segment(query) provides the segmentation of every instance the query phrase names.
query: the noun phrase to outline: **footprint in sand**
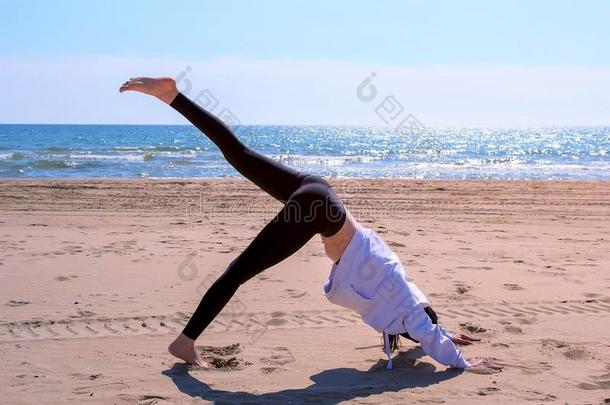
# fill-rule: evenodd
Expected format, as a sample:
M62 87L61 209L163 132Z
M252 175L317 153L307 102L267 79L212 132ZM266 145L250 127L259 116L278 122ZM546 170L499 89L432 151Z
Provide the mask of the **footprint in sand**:
M79 380L88 380L92 381L100 379L103 377L103 374L96 374L76 373L70 373L69 376Z
M410 232L403 231L399 231L393 230L393 233L395 233L402 236L410 236Z
M230 345L218 347L212 346L197 346L197 348L200 352L204 360L212 365L216 370L229 371L240 370L254 363L252 363L241 358L234 356L242 352L242 346L238 342Z
M487 331L487 329L480 326L479 325L468 322L464 323L459 323L460 327L469 332L476 333L482 333Z
M571 360L586 360L594 358L591 353L584 349L581 349L577 348L575 349L570 349L563 353L563 355L567 358Z
M280 326L285 324L289 322L287 321L289 320L283 319L286 315L286 313L279 311L275 311L270 314L271 318L273 318L266 322L266 325L273 326Z
M495 347L504 348L508 348L511 347L507 344L503 343L494 343L490 346Z
M217 347L215 346L198 346L197 348L205 355L227 356L232 355L238 354L242 352L242 347L240 343L235 343L230 345Z
M307 293L306 291L300 291L292 289L284 289L284 293L282 297L283 298L300 298L308 294Z
M524 399L527 401L535 402L539 402L539 401L543 402L556 401L557 399L556 395L540 392L541 391L531 390L526 390L525 393L526 395Z
M478 390L477 389L477 394L481 396L486 396L494 393L500 391L500 389L495 387L485 387Z
M464 284L458 283L456 283L456 292L458 295L462 295L466 294L470 291L471 287Z
M86 310L78 310L77 313L79 315L71 315L70 318L82 318L80 317L88 318L98 314L94 313L96 312Z
M517 284L507 283L502 285L504 286L503 287L508 290L514 291L523 290L524 288Z
M530 325L535 323L538 321L537 318L531 317L533 318L523 318L515 317L514 320L518 323L524 325Z
M87 395L91 396L94 391L101 390L120 391L128 389L130 385L120 382L115 382L113 383L109 383L97 385L89 386L75 387L72 392L75 394L83 395Z
M272 349L272 353L271 355L260 358L260 361L265 364L274 366L283 365L294 362L295 361L294 357L290 351L285 347L276 347Z
M478 367L476 368L469 368L465 369L466 372L474 374L484 375L488 375L495 374L500 372L499 370L495 370L491 368L483 367Z
M70 277L64 276L57 276L59 277L55 277L54 280L59 281L65 281L70 280Z
M217 369L225 371L241 370L247 366L254 364L252 362L245 361L241 358L234 357L226 358L221 358L217 357L209 358L204 357L203 359L209 363Z
M142 395L137 398L137 404L140 405L151 405L159 403L161 401L167 401L167 398L163 396L155 395Z
M5 304L8 306L13 307L17 307L26 305L30 303L29 301L21 300L10 300Z
M562 353L565 357L571 360L580 361L593 359L596 357L591 352L583 348L576 347L576 348L570 346L568 343L552 339L545 339L541 342L543 349L566 349Z
M553 339L543 339L541 343L543 348L565 348L569 347L569 344L565 342L560 341Z
M508 332L512 334L519 334L523 333L521 328L518 327L513 325L506 325L504 329Z
M266 375L280 372L285 371L286 371L286 369L278 367L262 367L261 370L262 373Z
M151 405L161 403L169 400L168 398L160 395L144 395L134 396L130 394L121 394L117 396L125 402L140 405Z

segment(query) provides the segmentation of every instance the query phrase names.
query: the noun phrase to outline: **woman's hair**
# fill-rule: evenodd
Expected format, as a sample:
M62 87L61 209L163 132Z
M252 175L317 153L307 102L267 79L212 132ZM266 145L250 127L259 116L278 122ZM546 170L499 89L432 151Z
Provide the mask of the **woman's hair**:
M399 335L388 334L390 350L392 353L399 349L400 345L400 341L399 337L402 336L416 343L420 342L414 339L407 333L403 333ZM431 320L433 324L438 324L438 317L434 310L430 307L425 307L424 310ZM385 339L383 339L383 335L382 333L383 347L383 351L386 352Z
M388 334L390 350L392 353L399 349L399 342L400 344L399 336L401 335L394 335ZM385 339L384 341L383 336L382 334L383 346L383 352L387 352L385 344Z

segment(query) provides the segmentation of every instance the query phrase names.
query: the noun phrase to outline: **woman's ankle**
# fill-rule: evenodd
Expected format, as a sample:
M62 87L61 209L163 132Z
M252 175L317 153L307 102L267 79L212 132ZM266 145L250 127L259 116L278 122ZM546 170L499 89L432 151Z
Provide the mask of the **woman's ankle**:
M175 89L171 91L170 92L159 95L156 97L168 105L172 103L179 93L180 92L176 89Z
M195 340L188 337L182 333L181 334L177 336L170 346L190 347L194 347L195 343Z

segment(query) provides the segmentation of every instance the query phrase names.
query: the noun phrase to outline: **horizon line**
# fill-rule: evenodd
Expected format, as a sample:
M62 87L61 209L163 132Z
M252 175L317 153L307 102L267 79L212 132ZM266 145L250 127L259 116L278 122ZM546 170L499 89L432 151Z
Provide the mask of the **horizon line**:
M524 129L567 129L590 128L610 128L610 124L591 124L587 125L579 124L574 125L540 125L518 126L488 125L490 126L474 125L436 126L432 125L426 126L421 129L416 129L412 132L420 132L428 130L453 129L494 129L501 130ZM411 129L408 127L394 128L385 126L367 125L331 124L233 124L228 127L302 127L313 128L320 127L343 128L362 128L393 131ZM194 125L189 123L185 124L147 124L125 123L0 123L0 126L152 126L194 127Z

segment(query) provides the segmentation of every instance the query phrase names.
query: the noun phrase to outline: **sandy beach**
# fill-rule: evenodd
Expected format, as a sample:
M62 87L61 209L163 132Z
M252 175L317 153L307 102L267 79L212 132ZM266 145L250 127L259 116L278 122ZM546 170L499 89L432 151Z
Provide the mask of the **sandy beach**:
M332 265L317 236L295 255L258 276L243 287L199 341L206 358L219 367L213 370L190 370L170 356L165 349L185 323L206 289L281 206L245 180L0 180L0 343L3 404L57 403L149 404L180 403L325 403L398 403L545 403L610 403L610 181L486 181L330 180L358 221L377 232L400 256L410 278L426 293L444 326L451 331L468 331L483 339L479 344L463 348L467 357L491 356L506 367L500 374L448 371L406 340L392 370L386 370L380 335L362 323L358 316L328 302L320 291Z

